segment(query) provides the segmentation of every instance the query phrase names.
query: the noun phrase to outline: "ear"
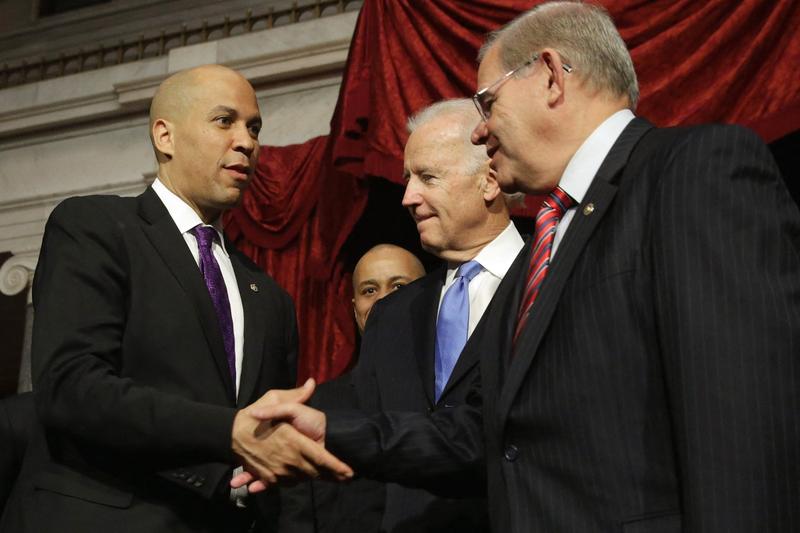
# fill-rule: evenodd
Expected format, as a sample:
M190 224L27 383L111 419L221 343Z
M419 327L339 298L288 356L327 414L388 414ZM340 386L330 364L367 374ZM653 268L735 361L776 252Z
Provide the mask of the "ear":
M490 203L494 201L501 192L496 176L496 172L490 168L486 174L485 181L484 179L483 196L485 202Z
M151 132L151 133L155 150L171 159L174 155L175 148L174 143L174 125L165 119L160 118L154 121Z
M549 48L545 48L540 55L540 60L547 70L548 76L548 106L554 107L563 103L565 95L565 91L566 73L559 53L553 49Z

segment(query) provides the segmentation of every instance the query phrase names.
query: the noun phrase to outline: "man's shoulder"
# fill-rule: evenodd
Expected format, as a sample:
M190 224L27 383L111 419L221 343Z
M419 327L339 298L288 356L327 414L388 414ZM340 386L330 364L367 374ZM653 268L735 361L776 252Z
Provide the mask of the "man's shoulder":
M374 305L389 308L395 308L407 306L413 303L421 295L434 294L438 296L444 281L445 269L439 266L425 275L387 295Z
M78 220L87 219L97 221L104 216L110 219L120 219L135 212L138 198L132 197L122 197L114 195L89 195L70 197L65 199L56 206L49 217L54 220Z
M638 148L649 145L656 149L666 150L671 152L688 151L694 152L698 150L705 151L718 146L728 146L743 143L755 146L765 146L763 140L752 130L744 126L733 124L711 123L687 126L677 126L653 128L643 137L643 141Z
M444 279L445 270L440 266L422 277L396 290L376 302L370 312L367 322L367 328L371 329L382 328L381 324L390 329L396 331L413 320L425 320L424 311L434 309L433 304L438 302L439 296Z

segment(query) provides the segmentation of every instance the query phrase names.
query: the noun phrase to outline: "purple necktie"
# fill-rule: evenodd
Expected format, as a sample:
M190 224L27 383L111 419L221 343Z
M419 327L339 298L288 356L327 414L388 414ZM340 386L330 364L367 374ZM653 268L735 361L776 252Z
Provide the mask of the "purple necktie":
M199 225L189 230L197 239L200 260L199 265L215 309L221 331L229 369L235 388L236 380L234 334L230 305L224 280L218 263L214 257L212 250L212 244L218 237L218 232L212 227Z

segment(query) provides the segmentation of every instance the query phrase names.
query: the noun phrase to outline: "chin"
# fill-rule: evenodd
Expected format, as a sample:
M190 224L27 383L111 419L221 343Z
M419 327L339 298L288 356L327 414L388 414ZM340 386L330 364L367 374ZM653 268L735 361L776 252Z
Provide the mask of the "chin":
M420 243L422 248L427 252L436 255L437 252L439 248L429 243L422 239L420 239Z
M224 208L231 208L237 206L241 202L243 195L243 191L235 188L230 190L226 196L221 203L224 204Z

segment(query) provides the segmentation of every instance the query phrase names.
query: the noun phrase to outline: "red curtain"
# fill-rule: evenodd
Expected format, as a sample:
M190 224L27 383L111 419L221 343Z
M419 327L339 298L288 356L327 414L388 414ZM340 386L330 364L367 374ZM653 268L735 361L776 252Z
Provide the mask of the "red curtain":
M367 192L362 177L377 176L402 184L402 151L406 138L405 117L441 98L470 96L475 90L476 53L486 34L538 2L509 0L365 0L358 19L329 136L316 138L302 145L263 149L258 172L242 206L228 215L226 230L238 245L291 293L297 303L301 338L300 379L311 376L324 380L339 374L347 366L355 345L349 276L338 259L340 248L364 208ZM768 142L800 128L800 35L800 3L793 0L730 0L642 2L638 0L609 0L603 2L616 22L632 54L640 81L641 99L637 113L659 125L693 124L704 122L740 123L752 127Z

